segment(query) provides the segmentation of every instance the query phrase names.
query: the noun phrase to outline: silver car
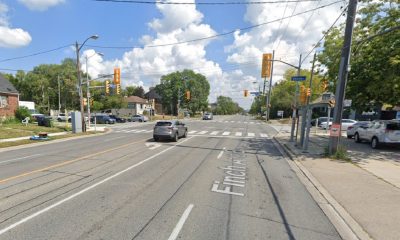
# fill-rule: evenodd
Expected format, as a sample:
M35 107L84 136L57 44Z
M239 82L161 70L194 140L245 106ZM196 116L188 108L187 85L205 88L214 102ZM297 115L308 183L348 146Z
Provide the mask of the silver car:
M176 142L177 142L180 137L186 138L188 133L187 126L186 128L185 124L177 120L172 120L170 121L161 121L157 122L154 128L153 133L153 137L155 141L157 141L161 139L170 139Z
M138 121L139 122L147 122L149 120L147 116L141 115L140 114L132 116L131 121L134 122Z
M347 138L351 139L352 137L353 139L354 135L358 128L362 126L366 127L372 122L366 121L360 121L352 125L347 128Z
M354 135L355 142L360 142L364 140L371 142L371 147L375 149L384 144L396 145L400 146L400 120L388 120L390 121L378 120L380 121L375 121L366 127L359 127Z

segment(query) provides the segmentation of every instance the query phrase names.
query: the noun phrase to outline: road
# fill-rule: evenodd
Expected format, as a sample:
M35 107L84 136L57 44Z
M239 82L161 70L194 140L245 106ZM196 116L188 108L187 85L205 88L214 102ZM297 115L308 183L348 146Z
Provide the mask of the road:
M252 120L247 116L225 116L209 121L194 120L185 122L189 129L189 136L176 142L152 142L152 123L128 123L114 125L110 134L86 138L82 138L4 152L0 156L0 239L169 239L242 239L341 239L336 230L291 169L286 160L274 145L271 138L278 131L260 121Z

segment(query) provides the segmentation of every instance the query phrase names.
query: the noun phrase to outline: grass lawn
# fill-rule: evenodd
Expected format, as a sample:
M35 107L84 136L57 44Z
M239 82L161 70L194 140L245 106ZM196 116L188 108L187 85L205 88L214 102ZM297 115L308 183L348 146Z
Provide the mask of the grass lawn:
M84 133L79 133L75 134L69 133L64 135L49 137L49 140L24 140L9 142L0 142L0 148L23 145L28 144L40 142L45 142L53 140L67 138L79 136L92 135L97 133L95 132L86 132Z
M26 126L20 123L4 123L0 125L0 139L14 138L21 137L36 135L40 132L49 132L47 133L63 132L71 129L66 129L65 126L59 126L49 127L37 126L37 124L29 124Z

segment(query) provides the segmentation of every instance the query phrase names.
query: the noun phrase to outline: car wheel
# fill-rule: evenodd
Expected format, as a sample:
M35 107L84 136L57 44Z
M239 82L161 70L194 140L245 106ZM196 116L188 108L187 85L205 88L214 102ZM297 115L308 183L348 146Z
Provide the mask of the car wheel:
M173 141L176 142L178 141L179 137L177 132L175 132L175 134L173 138Z
M143 122L143 120L141 119L139 119L139 122Z
M61 119L59 118L56 120L59 122L61 122Z
M109 121L107 120L106 119L105 124L109 124Z
M347 138L350 139L354 136L348 135L347 134Z
M153 138L155 142L159 141L159 138L157 136L153 136Z
M378 138L374 137L373 137L371 141L371 146L374 150L375 149L379 148L379 142Z
M356 143L360 143L361 141L360 137L359 139L359 135L360 134L356 133L355 132L354 139Z
M183 138L186 138L188 134L187 130L185 130L185 132L183 136Z

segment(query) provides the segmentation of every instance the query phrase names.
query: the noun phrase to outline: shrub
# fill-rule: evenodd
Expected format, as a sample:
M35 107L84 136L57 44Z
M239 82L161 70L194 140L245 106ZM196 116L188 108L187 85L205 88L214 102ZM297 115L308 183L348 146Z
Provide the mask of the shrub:
M19 107L15 112L15 116L18 120L22 121L23 120L27 117L31 117L31 115L29 109L26 107Z

